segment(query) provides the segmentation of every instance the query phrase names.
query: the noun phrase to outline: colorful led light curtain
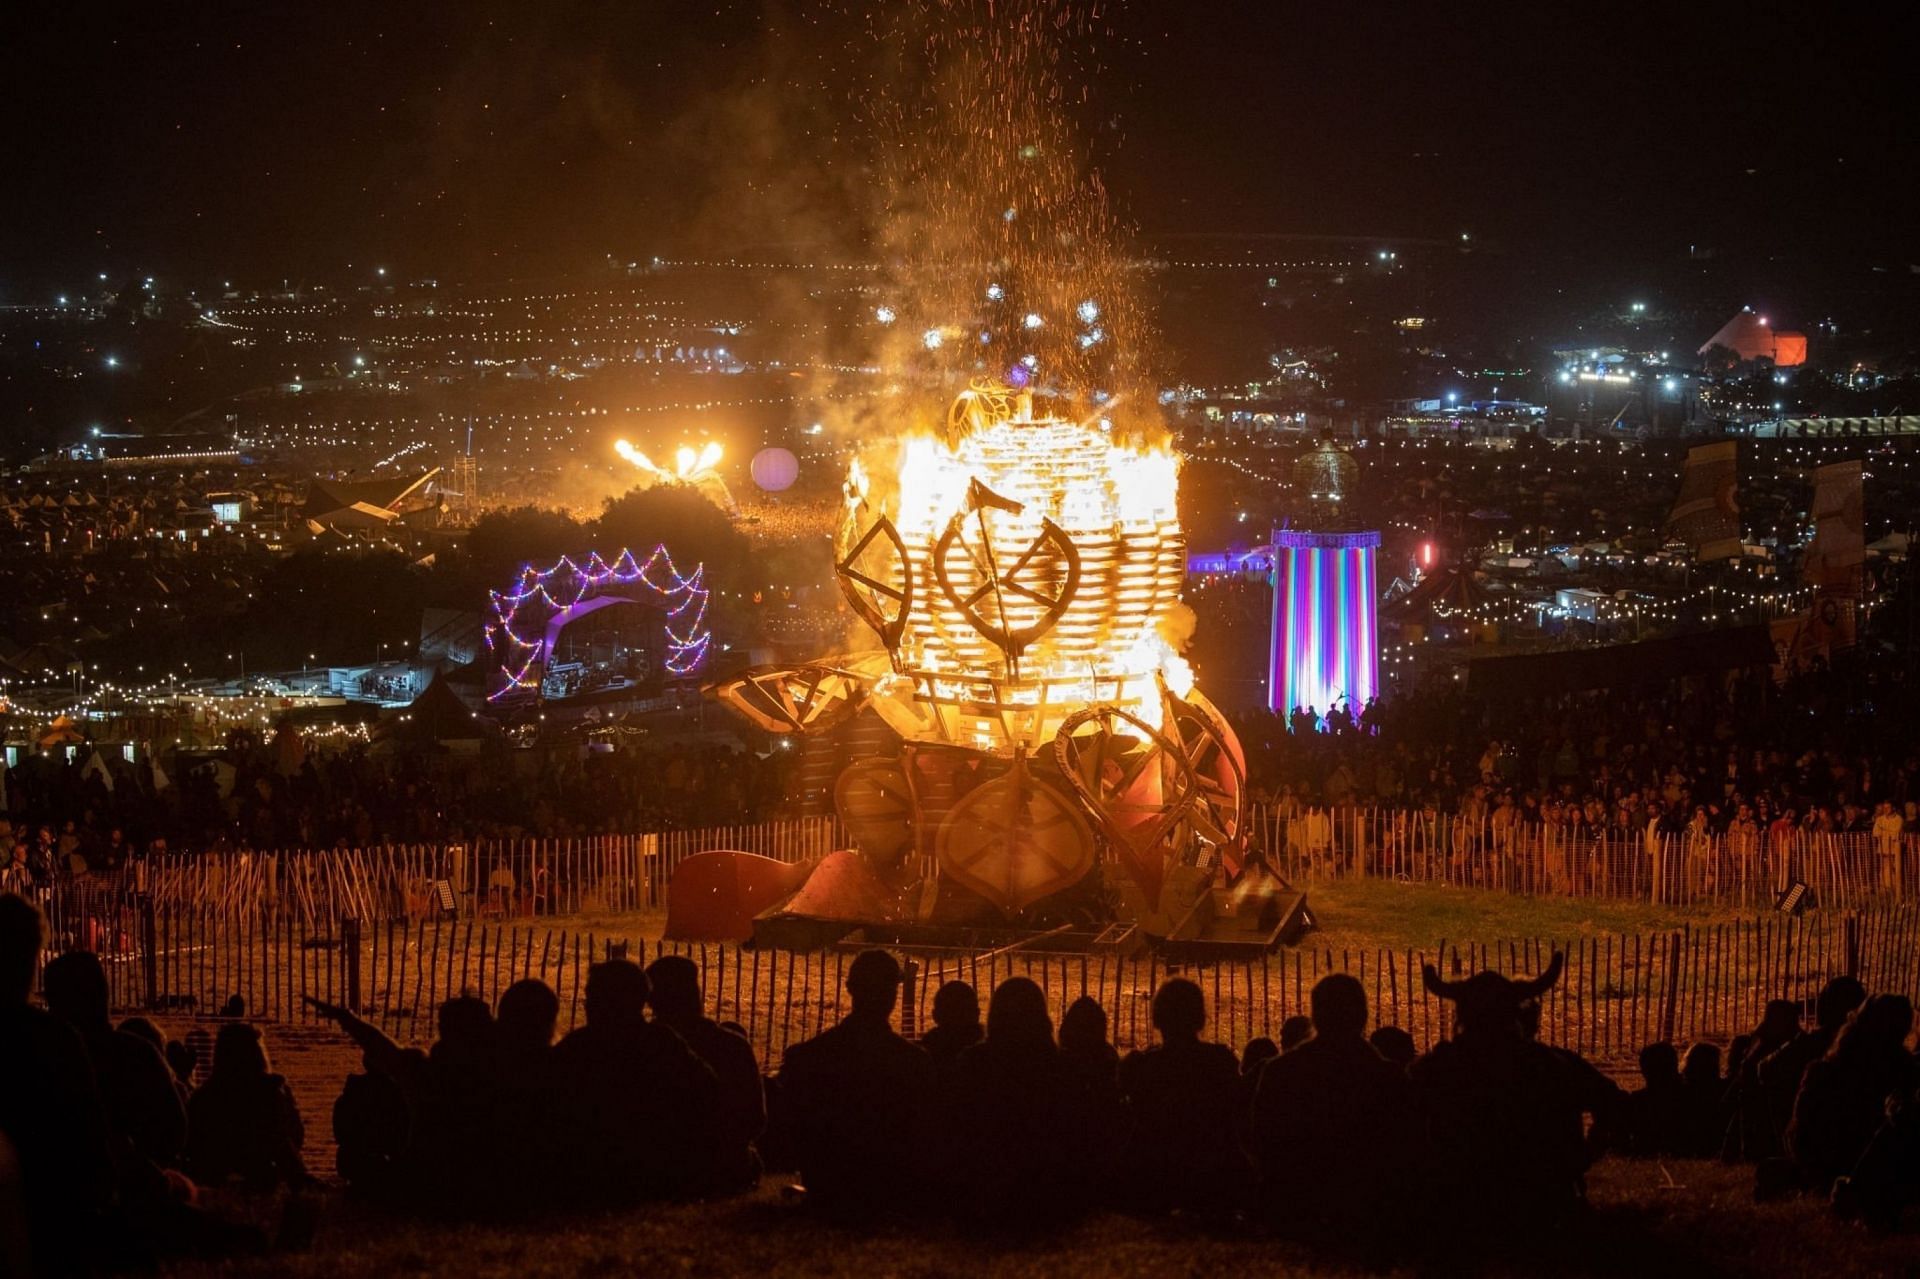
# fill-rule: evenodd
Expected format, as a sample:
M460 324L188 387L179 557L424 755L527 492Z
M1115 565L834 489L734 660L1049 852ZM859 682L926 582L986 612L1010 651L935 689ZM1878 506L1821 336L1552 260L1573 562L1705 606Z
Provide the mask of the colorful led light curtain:
M1274 534L1274 601L1269 706L1282 716L1309 706L1322 717L1342 700L1355 715L1378 691L1377 566L1380 533L1328 534L1282 530Z
M493 617L483 631L488 649L498 655L501 665L496 687L487 696L493 702L515 693L538 689L559 632L568 624L604 606L635 601L621 591L638 584L647 587L665 603L666 669L673 676L691 675L704 660L712 635L703 625L710 592L703 586L704 564L682 576L662 544L642 563L627 549L609 564L596 551L580 564L565 556L545 571L525 565L513 590L490 592Z

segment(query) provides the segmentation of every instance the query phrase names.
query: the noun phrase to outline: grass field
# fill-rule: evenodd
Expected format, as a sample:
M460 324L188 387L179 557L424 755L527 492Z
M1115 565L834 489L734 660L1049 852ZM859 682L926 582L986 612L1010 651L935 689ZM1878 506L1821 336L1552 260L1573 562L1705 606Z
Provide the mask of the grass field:
M944 1227L851 1229L821 1225L783 1201L772 1179L744 1200L512 1223L420 1224L334 1202L313 1252L224 1263L179 1265L167 1272L179 1276L280 1276L334 1279L398 1275L439 1276L684 1275L828 1276L1289 1275L1365 1272L1370 1266L1247 1230L1209 1229L1104 1213L1042 1238L998 1239ZM1816 1199L1753 1204L1750 1169L1703 1162L1661 1163L1617 1160L1603 1162L1591 1177L1592 1218L1537 1250L1489 1259L1409 1257L1399 1267L1409 1274L1468 1269L1510 1274L1867 1275L1912 1274L1920 1248L1912 1234L1879 1239L1836 1221Z

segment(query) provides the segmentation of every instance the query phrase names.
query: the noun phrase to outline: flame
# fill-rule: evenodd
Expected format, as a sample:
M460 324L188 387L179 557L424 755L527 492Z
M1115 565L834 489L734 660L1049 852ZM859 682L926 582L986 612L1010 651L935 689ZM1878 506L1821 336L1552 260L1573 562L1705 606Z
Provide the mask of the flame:
M1093 703L1116 705L1157 726L1161 718L1161 683L1181 696L1194 688L1192 670L1178 652L1192 621L1179 596L1185 570L1185 545L1177 514L1178 459L1168 446L1115 441L1100 425L1035 414L1032 396L978 387L957 399L944 435L918 431L895 442L891 491L882 491L885 453L877 448L849 468L841 549L849 548L878 514L891 519L907 552L915 595L894 661L918 691L920 736L977 747L985 735L1002 747L1048 740L1065 716ZM955 594L972 604L972 616L936 584L937 547L951 527L957 535L944 560ZM1057 611L1053 624L1016 652L1007 652L988 630L1015 631L1041 626ZM1072 544L1079 563L1075 589L1065 601L1069 560L1048 531L1049 523ZM1008 707L1025 727L1010 732ZM868 560L861 572L882 571ZM904 714L887 715L900 728Z
M710 441L697 450L690 445L682 445L675 452L674 465L671 469L661 466L625 439L616 439L613 450L622 458L659 480L695 484L709 477L715 470L723 455L722 445L715 441Z

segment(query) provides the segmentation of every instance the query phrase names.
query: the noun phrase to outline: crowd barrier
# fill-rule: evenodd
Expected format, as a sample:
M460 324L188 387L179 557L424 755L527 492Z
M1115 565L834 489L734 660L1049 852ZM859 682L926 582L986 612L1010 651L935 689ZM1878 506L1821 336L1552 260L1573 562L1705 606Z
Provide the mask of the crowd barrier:
M1247 813L1250 842L1282 876L1300 885L1363 878L1460 886L1527 895L1618 899L1666 905L1714 904L1733 910L1764 910L1798 884L1803 905L1852 909L1920 898L1920 837L1796 831L1781 837L1570 827L1428 811L1363 807L1297 808L1253 803ZM59 882L42 895L50 915L80 919L100 913L95 904L128 892L144 894L160 909L201 908L233 919L251 913L322 928L348 916L363 922L418 918L449 904L459 913L498 919L634 913L662 909L675 867L693 852L732 848L792 862L823 856L849 842L836 818L812 816L728 827L555 839L488 840L346 849L177 853L136 859L116 874Z
M1355 807L1310 809L1257 804L1250 809L1254 845L1266 849L1272 866L1290 879L1306 883L1373 876L1402 882L1439 883L1540 896L1598 897L1673 905L1713 903L1739 909L1770 909L1795 884L1803 886L1805 905L1852 908L1920 897L1920 837L1797 831L1787 835L1628 831L1614 827L1568 826L1416 810Z
M1000 980L1029 976L1045 989L1056 1022L1075 998L1092 994L1107 1008L1113 1041L1123 1050L1151 1043L1150 996L1164 978L1184 971L1208 993L1213 1037L1237 1047L1253 1036L1277 1037L1285 1018L1306 1013L1312 985L1328 972L1350 972L1366 986L1376 1024L1399 1025L1424 1049L1449 1032L1451 1009L1425 991L1421 966L1431 962L1448 978L1487 968L1520 976L1541 971L1556 950L1566 955L1564 975L1543 1001L1541 1037L1601 1060L1625 1063L1648 1041L1726 1040L1755 1026L1770 998L1808 1003L1830 977L1852 973L1873 990L1920 996L1920 905L1905 903L1856 911L1761 915L1703 927L1399 949L1286 948L1264 957L1181 967L1157 956L911 953L900 1021L910 1035L927 1025L934 990L951 977L972 981L985 1003ZM287 1023L315 1022L307 996L353 1008L406 1043L431 1039L437 1005L450 996L471 993L492 1003L513 980L544 980L560 996L562 1030L580 1022L586 968L617 954L644 962L666 952L688 955L699 965L710 1015L742 1026L765 1063L843 1016L846 950L798 952L629 939L594 929L440 915L319 925L291 915L223 914L205 908L157 907L151 898L126 893L91 937L55 936L54 946L92 948L106 966L116 1008L184 1016L218 1014L237 995L245 1016Z

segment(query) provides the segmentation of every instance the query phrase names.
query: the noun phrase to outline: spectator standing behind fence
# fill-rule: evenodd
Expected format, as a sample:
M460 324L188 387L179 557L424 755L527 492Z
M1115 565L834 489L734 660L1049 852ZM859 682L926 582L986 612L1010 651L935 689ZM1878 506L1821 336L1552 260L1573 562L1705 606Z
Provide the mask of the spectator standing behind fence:
M1876 807L1871 829L1878 869L1879 886L1886 892L1898 892L1902 884L1901 847L1905 824L1902 816L1890 802L1882 801Z
M902 977L899 963L885 951L871 950L860 953L849 967L845 983L852 1007L839 1024L787 1050L778 1079L780 1108L791 1130L808 1205L841 1218L880 1215L916 1207L924 1188L935 1085L933 1064L923 1049L896 1034L891 1025Z
M1223 1212L1236 1207L1248 1179L1238 1137L1238 1062L1231 1048L1200 1040L1207 1018L1201 987L1186 978L1172 978L1159 987L1152 1001L1152 1021L1162 1041L1154 1047L1129 1053L1121 1062L1119 1079L1126 1120L1125 1174L1132 1182L1129 1199L1147 1210L1188 1209Z

